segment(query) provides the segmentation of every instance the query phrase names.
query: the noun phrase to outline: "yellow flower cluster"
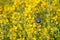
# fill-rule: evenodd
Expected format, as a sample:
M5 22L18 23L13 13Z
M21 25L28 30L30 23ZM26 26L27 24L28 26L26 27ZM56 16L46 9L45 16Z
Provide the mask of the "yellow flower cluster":
M0 40L60 40L60 1L58 0L0 0ZM41 20L41 22L39 23L37 23L36 18L42 19Z

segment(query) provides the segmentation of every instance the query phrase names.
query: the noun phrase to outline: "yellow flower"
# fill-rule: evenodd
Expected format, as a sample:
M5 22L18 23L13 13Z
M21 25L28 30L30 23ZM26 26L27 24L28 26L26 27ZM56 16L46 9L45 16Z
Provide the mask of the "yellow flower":
M16 37L12 35L8 36L10 37L10 40L15 40L16 38Z
M50 35L48 33L47 38L47 40L50 40Z
M52 35L54 33L55 29L54 28L50 28Z
M0 39L2 40L4 38L4 34L2 29L0 27Z
M1 23L4 21L0 20L0 24Z
M48 5L48 3L44 1L42 1L41 7L42 7L44 11Z
M9 22L8 19L4 20L8 23Z
M56 25L57 24L60 22L56 21Z
M33 32L34 31L33 28L28 28L30 29L26 29L26 32Z
M3 7L0 6L0 11L3 11Z
M42 40L42 37L39 37L40 40Z
M50 4L49 10L52 11L54 9L55 11L56 7L52 5L51 6Z
M36 38L31 39L34 40L36 40Z
M8 7L9 11L14 11L15 10L15 6L10 6L12 7Z
M15 6L14 5L12 6L4 6L4 10L7 11L14 11L15 10Z
M30 14L28 18L31 19L31 15Z
M34 33L35 35L37 31L37 30L35 28Z
M57 15L52 18L52 20L53 18L56 22L58 17Z
M14 20L11 21L13 22L11 23L16 24L16 21Z
M47 32L49 30L46 28L44 28L44 31Z
M48 24L49 20L49 14L46 14L46 21Z
M24 38L20 38L19 40L24 40Z
M17 28L18 27L14 25L13 27L15 31Z
M12 28L11 27L9 31L12 31L14 29Z
M25 16L27 16L27 13L24 13Z
M48 34L48 29L46 28L42 29L44 30L43 34L46 35Z
M23 29L21 25L19 23L18 25L19 29L22 30Z
M60 9L57 9L56 12L57 16L59 16L60 18Z

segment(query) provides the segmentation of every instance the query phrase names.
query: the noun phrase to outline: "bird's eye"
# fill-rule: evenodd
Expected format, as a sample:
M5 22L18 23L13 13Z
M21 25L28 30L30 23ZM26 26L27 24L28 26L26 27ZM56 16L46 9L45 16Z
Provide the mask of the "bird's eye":
M39 23L42 21L38 18L36 18L36 22Z

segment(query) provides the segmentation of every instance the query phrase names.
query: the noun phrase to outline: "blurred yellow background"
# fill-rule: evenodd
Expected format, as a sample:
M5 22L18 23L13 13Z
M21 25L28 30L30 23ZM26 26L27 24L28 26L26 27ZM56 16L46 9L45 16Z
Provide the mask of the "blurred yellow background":
M60 40L60 0L0 0L0 40ZM37 19L35 18L40 18L41 19L41 23L37 23L35 20Z

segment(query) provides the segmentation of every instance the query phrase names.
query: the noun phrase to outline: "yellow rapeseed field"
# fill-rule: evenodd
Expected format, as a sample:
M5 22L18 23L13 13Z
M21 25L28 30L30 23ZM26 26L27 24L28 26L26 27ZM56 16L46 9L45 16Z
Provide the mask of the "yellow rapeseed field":
M60 40L60 0L0 0L0 40ZM36 21L37 20L39 21Z

